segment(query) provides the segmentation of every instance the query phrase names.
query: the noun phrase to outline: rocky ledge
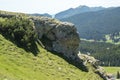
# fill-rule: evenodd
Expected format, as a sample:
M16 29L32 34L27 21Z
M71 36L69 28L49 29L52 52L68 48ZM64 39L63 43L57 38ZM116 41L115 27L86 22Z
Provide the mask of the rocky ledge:
M61 22L55 19L44 17L32 17L31 19L33 20L34 24L34 25L39 36L39 40L40 39L47 50L54 51L58 53L62 53L64 55L69 58L75 58L76 54L78 53L78 49L80 41L80 40L79 36L75 27L72 23L65 22Z

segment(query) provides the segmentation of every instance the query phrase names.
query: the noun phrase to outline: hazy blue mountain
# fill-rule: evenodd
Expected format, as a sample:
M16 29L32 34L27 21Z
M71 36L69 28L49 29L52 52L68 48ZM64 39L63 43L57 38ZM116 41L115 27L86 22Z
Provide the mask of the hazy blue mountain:
M60 19L69 17L80 13L88 12L93 11L97 11L105 9L106 8L100 7L94 7L82 6L78 6L80 7L72 8L71 8L67 10L60 12L55 15L55 18Z
M41 14L35 13L33 14L29 14L32 16L41 16L50 17L51 18L53 16L47 13Z
M76 25L81 37L84 38L89 39L93 39L97 40L104 39L104 36L107 34L113 34L117 32L117 33L120 32L120 7L116 7L118 8L110 8L103 10L94 12L90 12L82 13L66 18L62 19L62 21L66 21L74 23Z

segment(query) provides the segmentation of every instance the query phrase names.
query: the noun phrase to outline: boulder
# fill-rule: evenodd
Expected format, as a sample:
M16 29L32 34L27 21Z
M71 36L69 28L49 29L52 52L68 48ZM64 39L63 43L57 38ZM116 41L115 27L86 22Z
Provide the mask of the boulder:
M32 17L31 19L33 20L34 24L34 25L39 36L39 38L42 42L47 50L59 52L57 53L61 53L67 57L72 58L73 58L77 55L78 51L79 43L80 43L80 39L76 29L74 25L75 24L73 24L66 22L61 22L55 19L44 17Z

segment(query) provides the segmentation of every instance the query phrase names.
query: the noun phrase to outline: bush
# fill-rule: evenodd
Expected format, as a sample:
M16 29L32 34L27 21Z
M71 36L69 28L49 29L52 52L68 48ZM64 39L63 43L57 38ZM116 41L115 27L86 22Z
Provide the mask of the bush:
M4 17L0 17L0 31L3 35L11 37L10 38L10 39L16 42L20 45L25 47L30 48L37 38L37 33L36 35L35 31L33 27L34 25L32 21L25 16L19 15L20 16L16 15L10 18Z

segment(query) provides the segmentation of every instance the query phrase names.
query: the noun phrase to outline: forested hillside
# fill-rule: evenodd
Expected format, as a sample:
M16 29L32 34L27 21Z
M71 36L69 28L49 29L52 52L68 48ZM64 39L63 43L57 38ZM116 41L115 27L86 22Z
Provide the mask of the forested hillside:
M80 5L82 6L79 6L75 8L71 8L64 11L60 12L55 15L55 18L60 19L71 17L71 16L76 15L82 13L88 12L92 12L102 10L106 8L102 7L89 7L84 5Z
M103 10L95 12L88 12L75 15L74 16L62 19L60 20L65 21L71 22L75 24L78 30L81 37L82 38L88 39L101 40L105 40L103 41L108 40L104 37L107 35L112 35L116 33L119 33L120 31L120 25L119 20L120 22L120 15L119 17L120 11L120 7L116 7L118 8L110 8Z
M94 42L86 41L82 40L81 43L80 48L79 48L81 52L86 54L94 56L96 59L100 60L99 64L103 66L120 66L120 55L119 57L120 53L120 45L111 44L111 43L102 42L98 42L92 41Z
M90 54L99 60L100 60L100 65L109 66L120 66L120 56L119 58L120 52L119 48L120 49L119 45L120 41L120 25L119 20L120 22L120 15L119 17L120 11L120 7L116 7L118 8L108 8L100 11L92 12L81 13L67 18L61 19L63 21L67 21L71 22L75 24L79 32L81 38L88 39L86 40L82 40L80 44L80 51L83 53Z

